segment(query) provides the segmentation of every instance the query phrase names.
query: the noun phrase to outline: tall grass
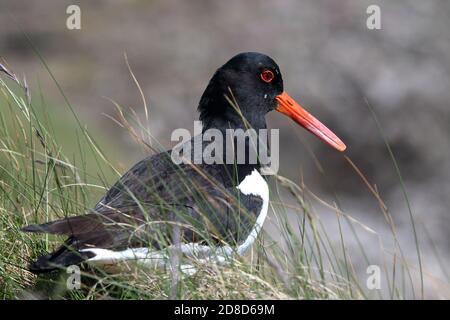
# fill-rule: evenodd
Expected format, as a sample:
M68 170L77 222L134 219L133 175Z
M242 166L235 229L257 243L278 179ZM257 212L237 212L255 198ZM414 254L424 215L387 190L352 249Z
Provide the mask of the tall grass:
M179 268L168 270L152 269L124 264L119 272L112 273L99 268L83 269L81 290L69 290L66 285L67 274L63 271L37 277L26 270L29 261L55 247L61 241L60 237L22 233L19 228L32 223L41 223L63 217L83 214L88 211L119 176L121 172L80 120L64 95L66 103L73 116L74 127L70 142L77 152L66 152L64 143L57 141L58 136L45 105L32 95L28 84L6 68L2 67L4 75L0 80L0 292L2 299L29 298L96 299L105 298L140 299L259 299L263 298L284 299L399 299L418 296L414 285L417 274L423 279L422 264L419 269L404 257L393 220L376 187L369 182L355 164L347 157L349 163L378 201L380 209L392 233L392 239L396 244L394 253L384 250L382 241L375 230L354 218L340 206L338 196L331 204L319 197L303 183L297 184L288 178L277 175L269 178L271 189L269 222L272 226L271 233L263 233L248 255L242 258L235 257L227 266L193 260L189 262L198 270L192 277L176 273ZM164 149L153 138L148 128L148 112L144 98L146 120L144 125L134 110L124 108L114 102L117 112L111 119L117 123L119 128L126 131L151 153ZM369 290L366 284L367 275L358 272L354 260L356 255L363 259L365 266L376 264L382 267L384 290ZM320 207L327 210L335 216L339 240L332 236L315 210ZM377 240L379 246L365 243L360 238L361 232L369 234ZM375 247L383 254L379 261L371 261L367 252ZM347 248L350 241L358 244L357 250ZM143 98L143 93L134 75L132 76ZM58 120L69 122L67 118Z

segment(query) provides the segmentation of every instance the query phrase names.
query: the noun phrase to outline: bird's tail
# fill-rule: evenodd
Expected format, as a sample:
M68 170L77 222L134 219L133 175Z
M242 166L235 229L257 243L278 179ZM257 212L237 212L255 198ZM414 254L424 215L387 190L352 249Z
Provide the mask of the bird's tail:
M53 252L40 257L29 266L30 271L37 273L47 272L73 265L77 265L91 258L96 256L96 254L84 249L95 247L106 248L110 245L127 243L130 239L130 233L122 227L114 229L119 223L129 224L134 223L126 216L120 212L113 211L100 214L96 213L92 213L84 215L64 218L59 220L37 225L30 225L22 228L22 232L43 233L69 236L65 243ZM136 220L137 224L141 220Z
M64 244L51 253L38 257L36 261L32 262L29 266L30 271L37 274L49 272L70 266L71 265L77 265L90 258L94 255L89 252L79 252L74 244L77 242L76 236L72 235L66 240ZM38 225L30 225L20 229L25 232L32 232L56 234L67 234L70 228L68 223L69 219L65 219Z

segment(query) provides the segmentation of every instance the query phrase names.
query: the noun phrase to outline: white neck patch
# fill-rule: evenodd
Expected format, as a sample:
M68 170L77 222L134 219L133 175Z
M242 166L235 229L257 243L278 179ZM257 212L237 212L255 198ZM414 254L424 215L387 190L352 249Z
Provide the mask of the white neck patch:
M266 218L268 212L269 198L269 189L267 183L256 169L254 169L251 174L246 176L244 179L237 187L243 194L248 195L253 195L261 197L263 202L262 207L255 224L251 232L247 238L237 249L238 255L243 255L256 239L261 229Z

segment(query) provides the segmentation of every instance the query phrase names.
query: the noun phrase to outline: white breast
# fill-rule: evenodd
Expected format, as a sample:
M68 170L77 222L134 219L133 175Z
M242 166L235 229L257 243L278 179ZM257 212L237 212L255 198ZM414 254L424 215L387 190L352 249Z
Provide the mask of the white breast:
M247 238L243 243L238 246L237 251L239 255L243 255L256 239L262 227L267 215L269 202L269 189L267 183L255 168L250 175L246 176L237 188L245 195L253 195L261 197L263 202L262 207L255 224L251 232Z

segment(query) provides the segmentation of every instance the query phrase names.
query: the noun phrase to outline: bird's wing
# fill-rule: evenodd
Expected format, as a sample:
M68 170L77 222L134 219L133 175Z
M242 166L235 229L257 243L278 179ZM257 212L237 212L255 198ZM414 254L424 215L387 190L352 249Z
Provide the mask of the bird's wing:
M172 242L173 226L180 226L182 242L223 241L238 240L242 238L238 233L246 234L253 225L256 212L248 212L242 202L255 202L251 207L257 207L260 200L251 196L239 195L230 178L227 170L220 167L209 166L177 165L172 162L169 153L165 152L145 159L139 162L120 178L95 207L92 213L80 216L70 217L40 225L32 225L24 228L24 231L50 233L70 236L71 241L70 246L79 249L92 247L113 248L124 248L148 246L159 248Z

